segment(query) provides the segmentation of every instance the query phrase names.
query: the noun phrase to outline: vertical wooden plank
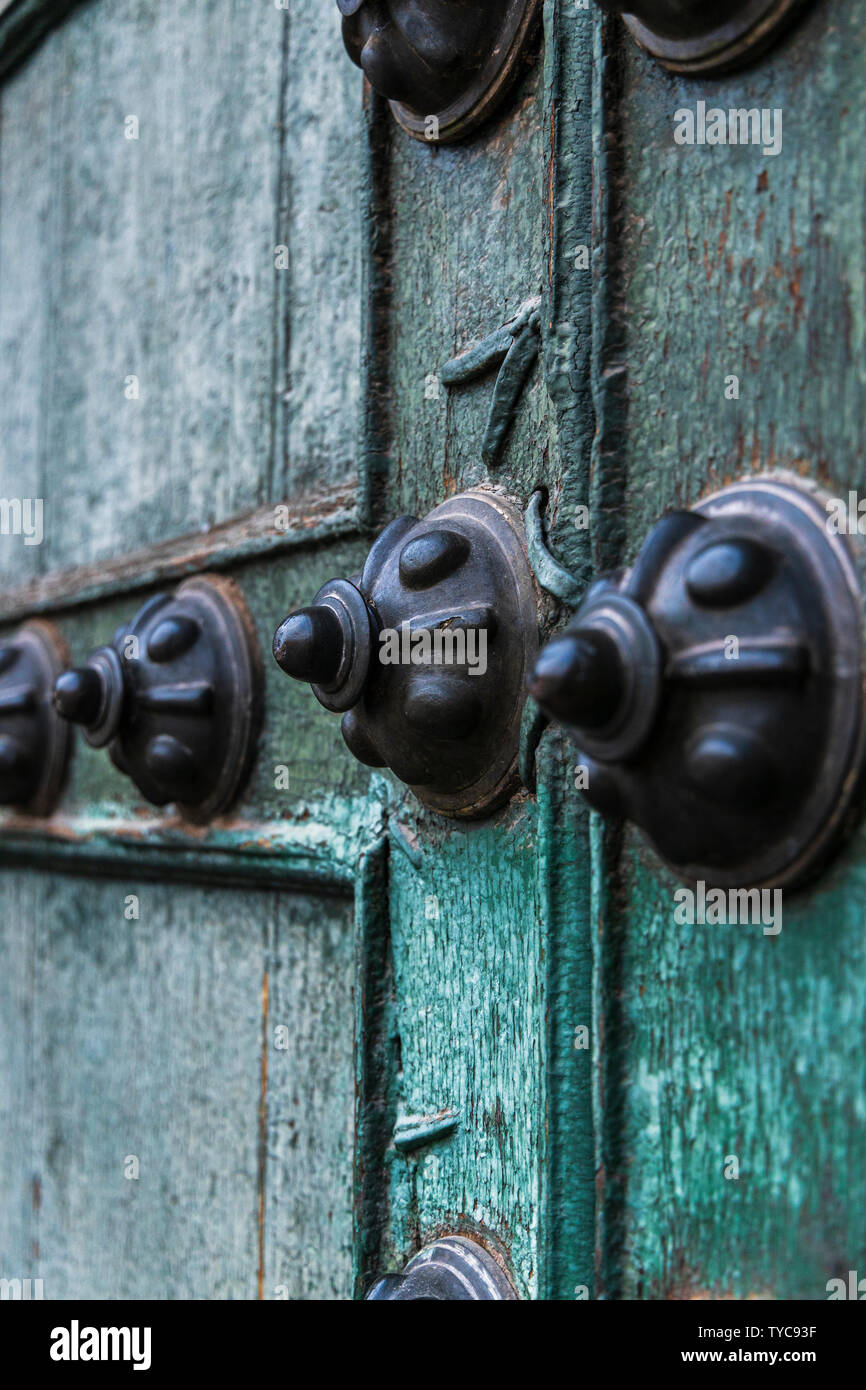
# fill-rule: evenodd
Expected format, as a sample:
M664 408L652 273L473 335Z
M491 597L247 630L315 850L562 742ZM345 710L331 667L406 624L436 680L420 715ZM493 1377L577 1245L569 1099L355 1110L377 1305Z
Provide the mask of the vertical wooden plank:
M352 1295L352 1182L354 1141L353 942L351 902L279 893L273 903L273 936L263 988L263 1057L262 1083L267 1105L265 1199L262 1206L264 1263L261 1294L264 1298L345 1299Z
M541 904L543 956L546 979L546 1053L547 1159L542 1199L540 1297L549 1300L589 1299L595 1294L596 1139L594 1124L594 1065L598 1050L593 984L593 957L597 941L596 904L590 867L590 817L586 808L575 803L573 784L577 756L562 735L551 733L543 742L538 758L538 875Z
M54 877L32 880L39 958L36 980L36 1150L40 1157L43 1198L39 1220L40 1266L47 1298L255 1297L257 1261L256 1107L258 1098L262 925L249 899L219 899L218 894L116 882L103 885ZM124 920L125 898L132 892L140 899L140 920ZM126 1177L137 1160L139 1177Z
M543 479L549 487L546 521L550 541L566 566L579 578L589 578L590 551L614 499L597 494L606 471L607 451L596 424L601 406L593 366L598 324L608 322L596 288L607 284L606 263L608 254L604 198L605 184L593 135L593 115L598 104L593 47L596 14L556 0L546 0L545 15L543 151L546 162L544 233L544 378L550 402L551 468Z
M545 7L545 129L547 161L545 237L544 370L550 405L551 454L556 466L550 476L545 522L550 545L579 582L613 562L622 503L615 401L620 374L607 370L615 334L611 191L616 175L616 156L608 131L598 135L609 76L595 48L599 22L597 13L549 0ZM593 872L592 819L574 794L575 750L552 729L544 737L537 753L539 883L543 895L547 989L549 1154L545 1188L542 1298L583 1300L600 1294L596 1224L605 1208L605 1160L601 1132L609 1099L598 1081L606 1038L599 1008L598 970L603 945L604 879ZM562 606L552 614L554 627L569 618Z
M665 507L693 502L705 491L747 474L781 467L818 480L835 496L862 486L866 256L862 237L866 208L858 162L866 96L860 55L866 34L862 6L846 1L809 7L797 28L755 67L711 85L665 76L625 40L623 101L616 117L622 137L622 177L618 185L623 232L620 288L628 307L624 357L607 359L611 370L627 362L628 431L623 435L629 558ZM770 939L757 927L683 927L674 922L674 879L630 830L607 929L619 970L608 977L605 1035L613 1041L612 1089L605 1097L617 1120L609 1193L622 1204L606 1249L606 1289L626 1297L754 1296L823 1299L828 1281L864 1264L863 1014L866 1002L862 922L864 839L862 831L817 885L784 897L782 932ZM783 151L769 159L755 146L678 146L673 139L675 113L701 99L721 108L767 108L783 112ZM725 398L728 375L739 377L739 399Z
M431 844L423 834L418 867L397 851L392 856L391 919L400 1057L399 1118L405 1120L456 1111L453 1131L395 1157L392 1171L392 1239L403 1258L439 1232L469 1230L501 1245L524 1297L536 1296L542 1254L541 1201L547 1155L546 1026L547 999L535 849L535 809L523 802L496 824L439 828Z
M285 226L291 261L282 311L289 326L287 374L282 384L288 406L284 477L277 473L274 489L301 498L324 484L346 484L358 473L362 304L361 233L361 188L365 137L362 104L362 76L344 51L337 6L291 0L283 120Z
M54 90L41 90L25 108L5 103L0 89L0 380L0 495L6 499L41 499L44 505L44 425L40 417L40 405L51 387L51 323L44 293L52 278L52 250L55 240L57 210L55 200L57 110ZM19 583L41 571L44 547L25 544L21 535L0 536L0 583ZM32 148L43 150L44 177L34 178ZM43 508L43 526L49 528L55 518ZM40 287L35 299L34 286Z
M646 864L630 842L627 862L627 928L622 932L624 1005L621 1023L629 1046L624 1074L623 1145L628 1164L621 1174L626 1223L622 1252L622 1296L639 1298L714 1296L825 1299L827 1280L862 1268L866 1253L862 1215L866 1201L866 1064L862 1045L866 951L862 927L864 837L814 894L784 900L783 928L778 938L763 937L760 926L676 926L671 915L675 882Z
M486 479L481 448L496 372L476 383L448 390L436 379L439 368L470 341L484 337L509 319L526 299L543 289L546 148L542 128L543 88L540 68L536 65L498 118L477 137L452 147L430 147L397 134L392 143L392 312L391 335L394 437L398 442L389 495L391 513L425 511L449 495ZM537 370L523 393L500 479L515 491L528 490L546 478L548 436L545 388Z
M359 859L355 893L355 1125L354 1192L355 1222L354 1245L354 1297L363 1298L374 1280L394 1262L392 1233L388 1207L390 1170L394 1162L393 1137L397 1117L396 1096L400 1066L398 1036L395 1024L395 1002L390 921L388 840L383 838L373 843Z
M29 882L23 875L5 875L2 882L3 916L0 925L2 936L3 968L0 972L0 1059L0 1188L0 1277L25 1279L39 1276L38 1214L42 1198L37 1156L34 1150L34 1118L32 1106L35 1080L33 1062L35 1024L34 1015L35 932Z

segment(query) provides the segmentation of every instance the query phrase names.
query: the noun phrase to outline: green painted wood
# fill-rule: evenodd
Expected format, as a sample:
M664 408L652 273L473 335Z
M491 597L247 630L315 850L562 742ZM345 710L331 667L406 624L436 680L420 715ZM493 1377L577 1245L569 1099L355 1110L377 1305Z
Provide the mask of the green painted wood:
M449 389L437 379L440 367L471 342L483 338L512 317L526 299L541 292L544 272L545 196L544 87L538 65L524 81L507 113L476 139L453 147L432 148L404 138L393 139L390 172L392 212L392 298L390 330L393 454L387 504L390 513L423 513L443 498L489 478L480 456L496 372L470 385ZM536 369L520 402L504 465L497 472L505 487L527 493L551 475L545 460L550 441L543 380Z
M670 78L637 52L616 21L547 0L543 55L495 122L465 145L438 150L404 139L343 55L331 6L258 10L124 3L77 9L0 91L0 361L1 490L45 495L49 529L43 548L3 542L7 612L58 612L76 654L100 643L157 584L211 565L232 573L246 594L266 654L277 622L333 575L357 573L368 543L359 531L483 481L527 502L543 486L546 538L575 581L630 559L658 514L746 471L783 465L844 492L860 483L864 318L863 191L855 176L863 121L862 18L853 0L816 4L800 29L750 71L711 85ZM824 1296L827 1278L864 1265L862 833L823 881L786 905L782 936L674 926L672 880L632 833L604 827L574 797L574 750L551 729L542 736L529 788L487 823L455 826L427 814L393 779L353 763L333 718L267 661L267 709L257 768L237 807L217 825L194 831L143 805L100 753L79 746L64 803L50 826L2 821L0 1028L12 1063L0 1089L0 1163L14 1177L0 1208L0 1249L60 1290L347 1298L447 1229L483 1234L505 1258L523 1297ZM498 464L481 462L496 373L446 387L441 366L500 327L538 295L543 351L523 390ZM673 112L708 96L720 104L784 107L784 154L675 146ZM160 1184L111 1198L116 1118L146 1133ZM122 405L108 389L139 353L157 391ZM292 496L293 539L268 536L267 507ZM139 924L114 919L128 881L151 906ZM124 142L117 120L144 112L139 142ZM542 608L545 631L569 616L553 600ZM269 1048L270 1027L286 1019L288 1048ZM198 549L177 538L221 521ZM724 400L728 374L740 375L740 400ZM741 1159L739 1181L722 1176L727 1155Z
M205 569L231 570L244 588L267 656L276 622L334 573L355 573L364 554L355 519L360 413L361 268L359 194L364 129L359 76L343 55L336 15L327 8L149 3L78 6L0 89L0 493L45 499L45 543L0 538L4 615L9 622L36 611L60 619L76 657L103 641L154 589ZM351 905L355 861L365 847L381 854L383 792L345 753L337 723L266 661L268 713L255 777L231 815L202 834L144 806L102 755L80 741L60 814L39 826L4 816L0 839L0 934L6 969L0 995L5 1080L0 1085L0 1271L43 1278L46 1297L350 1298L353 1289L354 1055L355 952ZM124 1180L123 1158L132 1151L142 1162L139 1182ZM127 894L140 896L141 920L123 920ZM139 376L141 399L124 399L127 374ZM124 116L138 116L139 140L124 139ZM10 57L8 26L0 24L0 66ZM273 509L293 498L287 531Z
M486 824L454 827L425 814L406 796L390 808L390 928L386 966L394 981L391 1023L400 1060L390 1069L387 1046L368 1088L401 1135L411 1126L420 1139L407 1147L391 1133L382 1158L389 1172L390 1213L384 1230L367 1239L385 1267L397 1269L412 1252L443 1230L467 1230L492 1242L510 1265L522 1297L571 1298L594 1282L593 1049L575 1050L575 1029L593 1027L592 904L586 815L573 809L571 754L558 739L549 739L542 753L538 802L526 795ZM589 537L575 526L575 506L589 501L589 453L594 427L589 376L591 275L575 272L572 239L591 241L591 22L579 22L560 34L558 7L550 5L544 62L529 72L512 105L477 140L437 151L395 136L381 108L372 110L376 187L373 227L388 249L389 299L378 308L379 380L388 384L375 421L378 439L389 443L390 461L379 503L383 516L422 511L462 488L488 481L526 501L538 485L549 489L547 520L559 555L574 567L586 562ZM527 297L542 294L546 352L521 394L499 467L486 469L480 457L497 371L450 389L437 377L442 364L513 317ZM458 1116L443 1129L435 1120L443 1113Z
M547 1149L545 1068L547 1003L538 879L536 871L534 807L523 805L495 826L427 828L420 844L420 864L416 870L404 856L391 858L391 932L401 1065L397 1116L424 1116L449 1108L460 1112L457 1126L451 1135L393 1159L391 1167L391 1238L402 1255L444 1229L482 1231L502 1245L525 1297L537 1293L542 1234L539 1225Z
M262 558L233 572L252 614L264 659L266 716L252 777L235 808L215 829L276 824L313 803L366 794L372 774L348 756L337 721L312 698L308 689L286 679L270 656L274 629L291 608L302 606L331 576L357 572L367 551L363 541L340 541L273 559ZM89 817L98 826L112 820L153 819L153 813L129 780L120 776L103 751L90 748L82 738L77 738L61 817L77 822ZM63 630L74 658L81 661L91 649L109 640L116 628L135 614L148 595L146 590L118 597L109 603L88 605L62 617ZM201 830L194 833L201 843Z
M607 286L613 330L599 367L622 388L601 419L622 446L606 465L611 484L624 489L625 505L606 536L610 556L631 557L663 507L688 503L729 479L780 467L822 482L835 496L861 486L864 418L864 199L859 155L866 99L860 52L866 35L862 5L817 3L785 43L751 70L711 84L666 77L608 25L602 60L608 72L596 139L613 162L613 218L623 240ZM783 933L771 940L754 928L677 927L673 920L673 881L630 831L619 857L615 841L599 848L598 873L606 902L599 956L604 1199L600 1232L603 1289L609 1297L667 1298L739 1296L825 1298L828 1279L864 1266L864 1007L862 831L828 874L806 892L785 896ZM767 159L756 149L678 147L673 140L674 112L703 99L716 106L783 109L783 153ZM725 400L725 376L740 376L740 400ZM740 1159L739 1181L723 1176L728 1154Z
M0 562L7 577L106 559L122 551L219 522L249 508L345 483L355 474L359 409L360 223L357 213L362 132L357 71L346 63L333 15L324 5L288 11L269 6L118 1L77 7L0 90L0 370L16 387L0 404L2 495L43 497L46 533L40 548L4 538ZM277 246L291 245L286 269L278 268ZM138 139L126 139L128 116L138 120ZM138 378L139 399L127 399L132 375Z
M233 882L294 883L312 894L345 886L355 872L355 1290L360 1294L377 1271L399 1267L424 1240L444 1229L472 1229L497 1245L526 1297L569 1297L592 1282L594 1193L591 1054L573 1048L575 1028L591 1023L590 878L571 836L586 838L586 817L571 822L569 749L549 738L542 759L539 805L526 795L487 825L452 827L424 814L393 780L357 767L342 746L337 722L267 662L267 713L256 771L237 808L218 825L192 832L143 804L99 752L79 746L61 812L47 828L7 822L0 857L53 869L75 870L79 903L113 890L89 885L88 874L167 879L166 898L187 925L198 913L197 882L225 884L213 900L231 914ZM358 369L364 383L359 504L363 521L417 509L487 477L525 503L540 483L550 490L547 519L565 561L585 560L586 537L573 525L572 504L587 497L592 414L586 366L591 338L589 279L573 273L570 238L590 235L589 28L585 23L560 36L550 6L546 60L527 75L514 106L470 145L438 152L403 140L380 102L367 101L363 132L332 99L334 44L290 15L281 71L283 126L278 155L263 138L258 166L246 159L238 198L252 197L248 181L278 160L277 224L288 229L290 271L270 284L270 321L276 324L268 370L291 381L291 398L274 413L272 439L245 460L253 491L226 493L225 459L238 440L220 437L208 477L223 489L225 517L268 496L284 449L301 485L352 487ZM182 573L189 545L119 565L118 539L132 525L119 477L98 453L87 474L104 482L106 508L121 508L93 552L87 540L41 556L35 583L8 599L8 611L58 611L76 654L100 642L146 596L149 579ZM546 353L521 394L495 475L482 468L481 451L495 377L428 396L429 376L474 337L483 337L538 293L544 299ZM277 620L333 574L357 572L365 545L310 531L310 548L267 543L266 526L254 545L225 537L192 567L229 567L246 594L266 652ZM321 1274L305 1283L311 1227L299 1215L314 1181L278 1167L265 1201L261 1241L273 1267L298 1269L297 1296L309 1296ZM291 1036L296 1075L316 1125L345 1138L337 1096L305 1060L310 1047L304 1021ZM362 317L354 271L358 243L339 234L352 208L351 180L327 179L340 162L363 182L365 244ZM164 325L200 370L198 308L191 297L164 308ZM126 37L102 16L90 38L108 75L120 70ZM207 407L199 398L178 421L166 402L165 419L183 440L208 442ZM53 70L52 43L68 55L83 38L72 22L21 72L31 96L37 62ZM93 191L96 208L128 196L115 153ZM173 528L165 516L143 513L136 501L136 550ZM237 366L244 410L264 398L249 358ZM79 417L49 413L67 448L78 448ZM196 976L200 941L194 936L180 950L179 977ZM255 48L224 88L245 102ZM47 406L39 383L19 422L22 438ZM158 5L146 43L171 67ZM216 519L191 492L178 501L176 516ZM69 249L78 276L97 275L76 234ZM138 247L149 223L140 206L125 211ZM247 915L268 924L274 898L258 894ZM21 294L21 322L37 299L35 274ZM210 335L213 370L235 361ZM331 998L333 963L321 957L323 997ZM274 1114L288 1102L270 1067ZM396 1126L418 1130L418 1142L394 1144ZM91 333L95 315L79 298L79 324ZM197 259L184 246L177 261L191 277ZM238 150L260 129L249 111ZM113 457L130 467L130 439L123 438ZM87 493L66 483L74 515ZM175 497L149 465L155 495ZM140 316L126 314L123 331L141 333ZM165 123L154 144L175 150ZM289 788L273 785L279 766L288 768ZM190 185L186 216L208 167ZM273 52L257 80L273 82ZM85 1259L90 1236L83 1230L76 1258ZM287 1142L278 1125L267 1151ZM444 1109L456 1123L426 1122ZM202 1262L217 1278L215 1249ZM78 91L94 81L91 58ZM117 301L133 302L127 280Z
M4 977L0 1028L15 1090L4 1093L2 1137L3 1187L0 1263L16 1277L43 1278L45 1298L347 1297L351 1289L353 1064L352 1057L352 932L349 900L163 887L130 879L102 884L21 873L3 875L0 917L3 956L13 964ZM138 897L139 920L125 920L130 893ZM130 1155L139 1159L138 1179L128 1177Z

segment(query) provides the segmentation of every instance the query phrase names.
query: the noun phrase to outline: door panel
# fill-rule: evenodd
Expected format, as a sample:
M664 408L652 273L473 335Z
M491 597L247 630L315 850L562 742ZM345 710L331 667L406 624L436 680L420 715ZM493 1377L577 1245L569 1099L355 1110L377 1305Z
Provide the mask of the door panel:
M124 1L78 6L1 89L0 363L16 390L2 393L3 496L43 497L46 509L45 542L2 556L7 576L99 561L293 497L345 487L354 470L361 314L358 87L327 6L311 6L297 25L275 6Z
M349 900L120 880L105 882L11 872L3 878L3 955L15 965L0 1010L5 1075L18 1086L3 1105L3 1259L7 1268L38 1268L46 1298L345 1298L351 1293L353 1073L352 1030L353 951Z
M526 1298L824 1297L827 1278L863 1266L862 832L817 884L785 901L782 935L676 926L673 877L630 828L603 824L575 794L577 752L559 730L526 716L521 738L522 790L486 821L453 823L430 813L389 773L364 768L347 753L335 718L269 660L273 629L334 575L355 576L383 525L480 484L529 513L542 638L562 627L589 579L630 562L657 517L743 475L784 467L843 496L858 483L863 365L863 190L855 175L863 117L863 20L855 0L815 1L799 27L752 68L711 84L720 105L784 108L784 153L675 144L674 113L709 95L701 81L670 77L636 49L617 18L547 0L542 45L497 116L468 141L443 149L408 140L344 55L332 4L249 7L227 1L44 3L56 24L0 89L0 490L46 501L43 545L0 536L3 628L36 614L57 621L79 659L150 597L196 572L228 573L244 593L265 659L265 714L255 767L234 808L204 828L146 804L101 753L78 739L68 785L51 819L2 814L0 1029L6 1058L0 1081L0 1272L45 1278L46 1296L355 1297L445 1232L485 1239ZM539 298L540 359L511 403L503 453L490 466L481 457L498 371L449 387L442 366ZM127 1154L141 1157L139 1179L122 1176Z
M204 569L232 574L244 595L266 657L279 612L338 571L356 572L366 550L355 514L362 312L360 188L366 135L357 76L344 59L338 26L323 6L298 14L219 3L171 5L75 5L0 88L0 448L0 491L44 500L44 543L0 537L4 625L39 615L58 622L78 662L153 595ZM0 929L10 966L2 982L0 1269L42 1278L46 1298L348 1298L354 1289L355 969L352 873L365 844L381 845L381 814L365 773L345 755L338 728L284 682L268 658L265 719L254 772L232 812L204 829L147 804L101 751L78 738L59 811L42 821L3 812ZM138 1179L123 1176L126 1155L140 1160ZM126 116L138 117L137 139L125 138ZM139 398L126 396L129 375L138 377ZM123 917L133 895L140 917ZM62 16L47 0L44 20Z
M481 446L495 375L450 390L436 380L440 367L470 342L481 339L514 316L524 301L541 293L544 258L544 90L538 68L528 76L510 116L481 142L437 150L433 158L423 145L395 137L388 165L392 212L392 299L390 368L392 377L394 457L389 494L390 511L426 512L441 499L485 480ZM535 375L522 398L505 466L508 485L526 469L529 483L544 480L544 459L550 439L544 385Z

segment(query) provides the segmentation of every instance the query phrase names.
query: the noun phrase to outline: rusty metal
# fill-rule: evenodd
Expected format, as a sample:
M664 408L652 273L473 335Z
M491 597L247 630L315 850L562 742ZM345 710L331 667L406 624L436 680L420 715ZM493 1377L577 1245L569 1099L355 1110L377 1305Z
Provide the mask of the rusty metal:
M448 143L465 137L489 117L519 75L529 53L541 11L541 0L476 0L471 5L462 0L336 0L341 13L345 46L352 60L363 69L373 89L388 99L396 120L411 137L433 144Z

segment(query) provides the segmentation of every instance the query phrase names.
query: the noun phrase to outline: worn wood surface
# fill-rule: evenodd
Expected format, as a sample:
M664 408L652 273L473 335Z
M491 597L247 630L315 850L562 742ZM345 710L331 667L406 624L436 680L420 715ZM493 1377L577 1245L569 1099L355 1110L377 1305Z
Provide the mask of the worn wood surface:
M391 911L397 1022L401 1050L398 1119L456 1109L459 1117L453 1134L393 1160L391 1171L391 1237L400 1253L448 1228L487 1232L502 1242L525 1296L537 1293L541 1254L539 1220L546 1155L546 999L539 896L535 859L535 807L524 804L497 826L453 829L430 842L424 835L417 868L403 856L392 855Z
M80 5L0 90L0 493L45 499L45 542L0 537L6 622L36 611L60 618L76 657L102 641L157 586L208 567L232 569L245 589L266 655L278 617L307 599L331 573L354 573L364 553L355 522L361 326L361 148L366 138L359 75L346 60L331 7L148 3ZM0 895L3 1084L0 1088L0 1273L43 1278L46 1297L350 1297L353 1289L354 954L350 893L359 846L381 834L368 777L347 757L335 722L267 660L269 714L254 781L228 821L197 835L147 806L80 740L60 814L41 825L4 817ZM289 530L274 530L274 508L291 501ZM124 921L124 898L139 895L141 920ZM123 1178L126 1154L140 1157L140 1180ZM128 375L139 377L140 400L124 397ZM126 116L138 117L138 140L125 139ZM287 881L306 893L272 891Z
M784 467L818 480L837 496L862 486L864 415L864 193L860 155L866 96L861 57L866 31L862 5L817 3L787 41L749 71L712 83L671 79L608 29L606 129L621 256L606 286L614 329L602 367L626 387L607 407L607 426L621 437L625 480L624 526L611 516L612 551L630 559L663 507L691 503L711 488L753 471ZM611 1297L759 1296L825 1299L827 1280L866 1263L863 1015L866 1004L862 919L864 838L861 833L831 871L806 893L785 896L783 933L774 940L747 926L678 928L673 921L673 880L629 832L621 859L606 858L602 874L615 885L596 943L604 966L600 1023L604 1025L605 1130L602 1288ZM753 147L678 147L673 140L674 112L701 99L716 106L783 109L783 153L767 159ZM740 376L740 400L725 400L725 377ZM739 1181L723 1176L729 1154L740 1159Z
M0 567L8 578L99 560L219 522L251 508L343 482L354 472L359 414L361 78L343 56L338 26L329 6L250 5L223 0L167 5L158 0L77 7L3 87L0 97L0 369L11 384L0 400L0 492L44 498L46 535L39 548L3 537ZM289 246L286 268L277 268L276 247ZM137 139L126 139L129 116L138 119ZM126 398L134 375L140 397Z
M392 212L392 301L390 340L394 443L388 499L388 512L422 514L445 497L490 478L480 456L496 371L473 384L449 389L437 379L440 367L473 340L481 339L512 317L526 299L541 292L544 269L545 198L544 97L541 67L536 66L516 93L512 107L479 138L454 147L432 148L404 138L394 139L390 173ZM543 377L536 368L521 399L500 477L513 491L526 494L549 477L549 433Z
M579 580L631 558L658 514L750 469L791 467L844 493L861 481L864 310L863 189L855 177L863 119L863 20L854 0L816 4L803 26L755 68L711 87L667 77L623 38L619 22L547 0L544 53L495 122L467 144L438 151L403 138L343 55L332 7L132 4L77 8L0 92L0 376L0 492L46 497L46 544L0 540L7 613L56 612L76 654L102 642L156 584L209 564L231 571L245 592L266 655L276 623L333 575L356 573L368 543L361 529L487 480L525 502L544 486L550 543ZM0 1254L59 1293L343 1297L445 1230L486 1231L526 1297L823 1296L827 1278L864 1265L862 835L815 888L786 904L782 936L674 925L671 880L634 834L605 829L576 803L573 749L548 730L537 755L537 784L486 824L453 826L427 814L391 779L352 762L333 718L267 661L266 720L256 770L237 807L218 824L196 832L143 805L103 755L79 744L61 812L46 826L3 820L0 1019L8 1061L0 1091ZM543 344L497 470L480 459L496 375L447 389L437 370L540 293ZM784 153L769 161L752 149L682 149L673 143L673 112L701 100L784 108ZM138 1185L114 1170L117 1117L155 1149ZM269 541L268 506L293 499L294 534ZM127 882L149 907L137 924L121 919ZM122 400L129 361L143 363L141 401ZM277 1015L289 1022L287 1052L261 1045ZM331 530L310 500L339 497ZM122 139L127 113L141 117L139 142ZM287 243L288 270L275 270L273 246ZM730 373L740 375L740 400L724 399ZM741 1161L739 1181L722 1176L728 1155Z
M45 1298L265 1298L346 1297L351 1292L353 1055L351 901L160 886L123 878L105 884L11 872L2 878L0 924L4 960L0 1022L5 1077L0 1128L4 1199L0 1206L0 1253L11 1275L43 1279ZM139 898L139 920L124 919L130 894ZM139 1160L138 1178L127 1177L131 1155Z
M266 654L275 624L332 575L357 572L366 542L338 532L353 523L351 491L357 472L361 522L428 507L485 477L525 501L539 484L549 488L548 520L569 563L586 552L570 504L586 495L591 418L588 377L589 278L572 275L568 237L589 238L590 27L584 24L526 75L513 107L469 145L437 152L395 136L381 103L360 104L360 84L335 43L336 23L248 19L228 41L210 5L199 22L152 4L137 15L88 5L44 46L3 92L13 136L55 90L44 132L78 130L74 169L59 170L61 198L43 181L24 182L22 140L0 149L20 183L7 207L5 264L21 281L7 314L1 369L24 384L10 421L31 491L46 493L47 536L30 576L11 563L5 614L56 613L77 656L99 643L160 583L208 565L230 569L245 592ZM234 1005L251 1022L261 1010L261 942L276 930L281 898L256 893L238 914L233 882L303 884L311 924L323 911L322 944L308 939L281 966L296 1072L290 1087L268 1058L269 1169L257 1258L267 1286L232 1283L256 1186L250 1133L239 1135L240 1184L223 1261L209 1245L196 1266L213 1291L251 1297L283 1276L297 1296L346 1290L322 1271L343 1237L339 1204L329 1219L322 1205L337 1168L312 1164L306 1177L279 1156L299 1088L329 1153L343 1155L342 1092L311 1059L322 1017L294 991L321 992L336 1032L345 964L328 905L356 872L355 1289L444 1229L483 1230L508 1262L523 1296L566 1296L592 1281L593 1141L590 1055L573 1050L574 1028L592 1020L589 880L585 814L572 823L570 751L551 737L542 760L539 805L527 794L487 825L454 827L424 814L388 775L369 774L345 753L337 722L267 661L266 718L255 772L237 807L217 825L194 831L145 805L102 755L79 741L63 806L46 826L6 816L1 858L41 867L41 876L10 879L19 900L64 891L72 915L96 903L86 941L102 952L103 907L128 879L158 893L165 923L153 953L171 952L180 996L200 978L202 905L225 927L206 944L210 966L242 957ZM480 450L496 375L451 392L435 387L438 368L471 338L484 336L540 292L556 346L526 383L497 473L485 473ZM93 347L98 326L107 324L112 354L128 340L144 346L164 388L137 434L117 431L118 404L106 396L107 349ZM149 149L104 148L131 35L147 53L130 111L175 82ZM63 1208L45 1235L57 1265L75 1267L84 1292L144 1288L118 1266L86 1268L96 1229ZM292 507L293 535L268 541L268 503L311 487L339 499L333 539L306 502ZM87 953L74 966L106 1011L74 1032L70 1063L113 1026L118 999ZM260 267L242 287L225 270L277 227L287 229L290 271ZM454 1127L430 1145L395 1146L394 1125L415 1125L442 1107L458 1112ZM205 90L180 76L172 43L188 30L201 50L215 46ZM45 350L23 326L34 315L66 349L56 409L45 387ZM110 930L103 949L124 998L148 963ZM20 976L9 1009L54 1008L59 981ZM142 1213L143 1240L155 1242L146 1279L171 1259L174 1290L185 1258L158 1243L154 1209ZM99 78L110 94L88 148L81 104ZM51 249L65 271L48 277L32 233L54 218ZM9 1250L23 1250L32 1217L13 1202ZM59 209L86 176L93 197L64 222ZM308 1252L317 1222L334 1221L320 1261ZM259 430L275 381L289 381L266 430ZM167 1004L158 1026L166 1038L187 1028ZM103 231L107 221L128 231L131 247L115 246ZM128 1102L146 1132L153 1120L147 1098ZM191 1193L195 1173L157 1157ZM51 473L43 440L54 439L65 464ZM61 495L68 532L60 538L50 500ZM102 1054L80 1080L84 1094L97 1085ZM216 245L208 245L211 207L223 212ZM177 1075L178 1101L199 1083L190 1073ZM73 949L61 932L45 946L62 957ZM356 267L364 228L364 315ZM20 1124L31 1110L16 1092L9 1103ZM75 1120L62 1113L57 1131L76 1142ZM558 151L581 149L556 180ZM7 1160L20 1175L22 1148L15 1140ZM205 530L199 543L183 538L192 519ZM186 236L163 263L167 234ZM261 1058L248 1041L244 1076ZM269 121L284 110L278 149ZM79 873L71 895L58 867ZM222 1133L241 1122L226 1105ZM356 411L360 367L367 399ZM245 56L227 71L243 35Z
M338 722L312 698L308 688L286 679L270 656L274 630L287 612L306 603L331 576L357 572L367 549L362 541L347 539L274 559L262 558L233 571L251 612L264 658L266 718L251 780L226 822L281 820L303 802L365 790L370 773L350 758L344 747ZM99 817L139 815L149 809L128 779L120 777L104 754L77 739L68 787L62 806L63 815L75 817L90 812ZM148 591L121 594L107 602L85 606L63 615L62 626L75 659L82 660L90 650L106 641L121 623L135 614L148 595Z

